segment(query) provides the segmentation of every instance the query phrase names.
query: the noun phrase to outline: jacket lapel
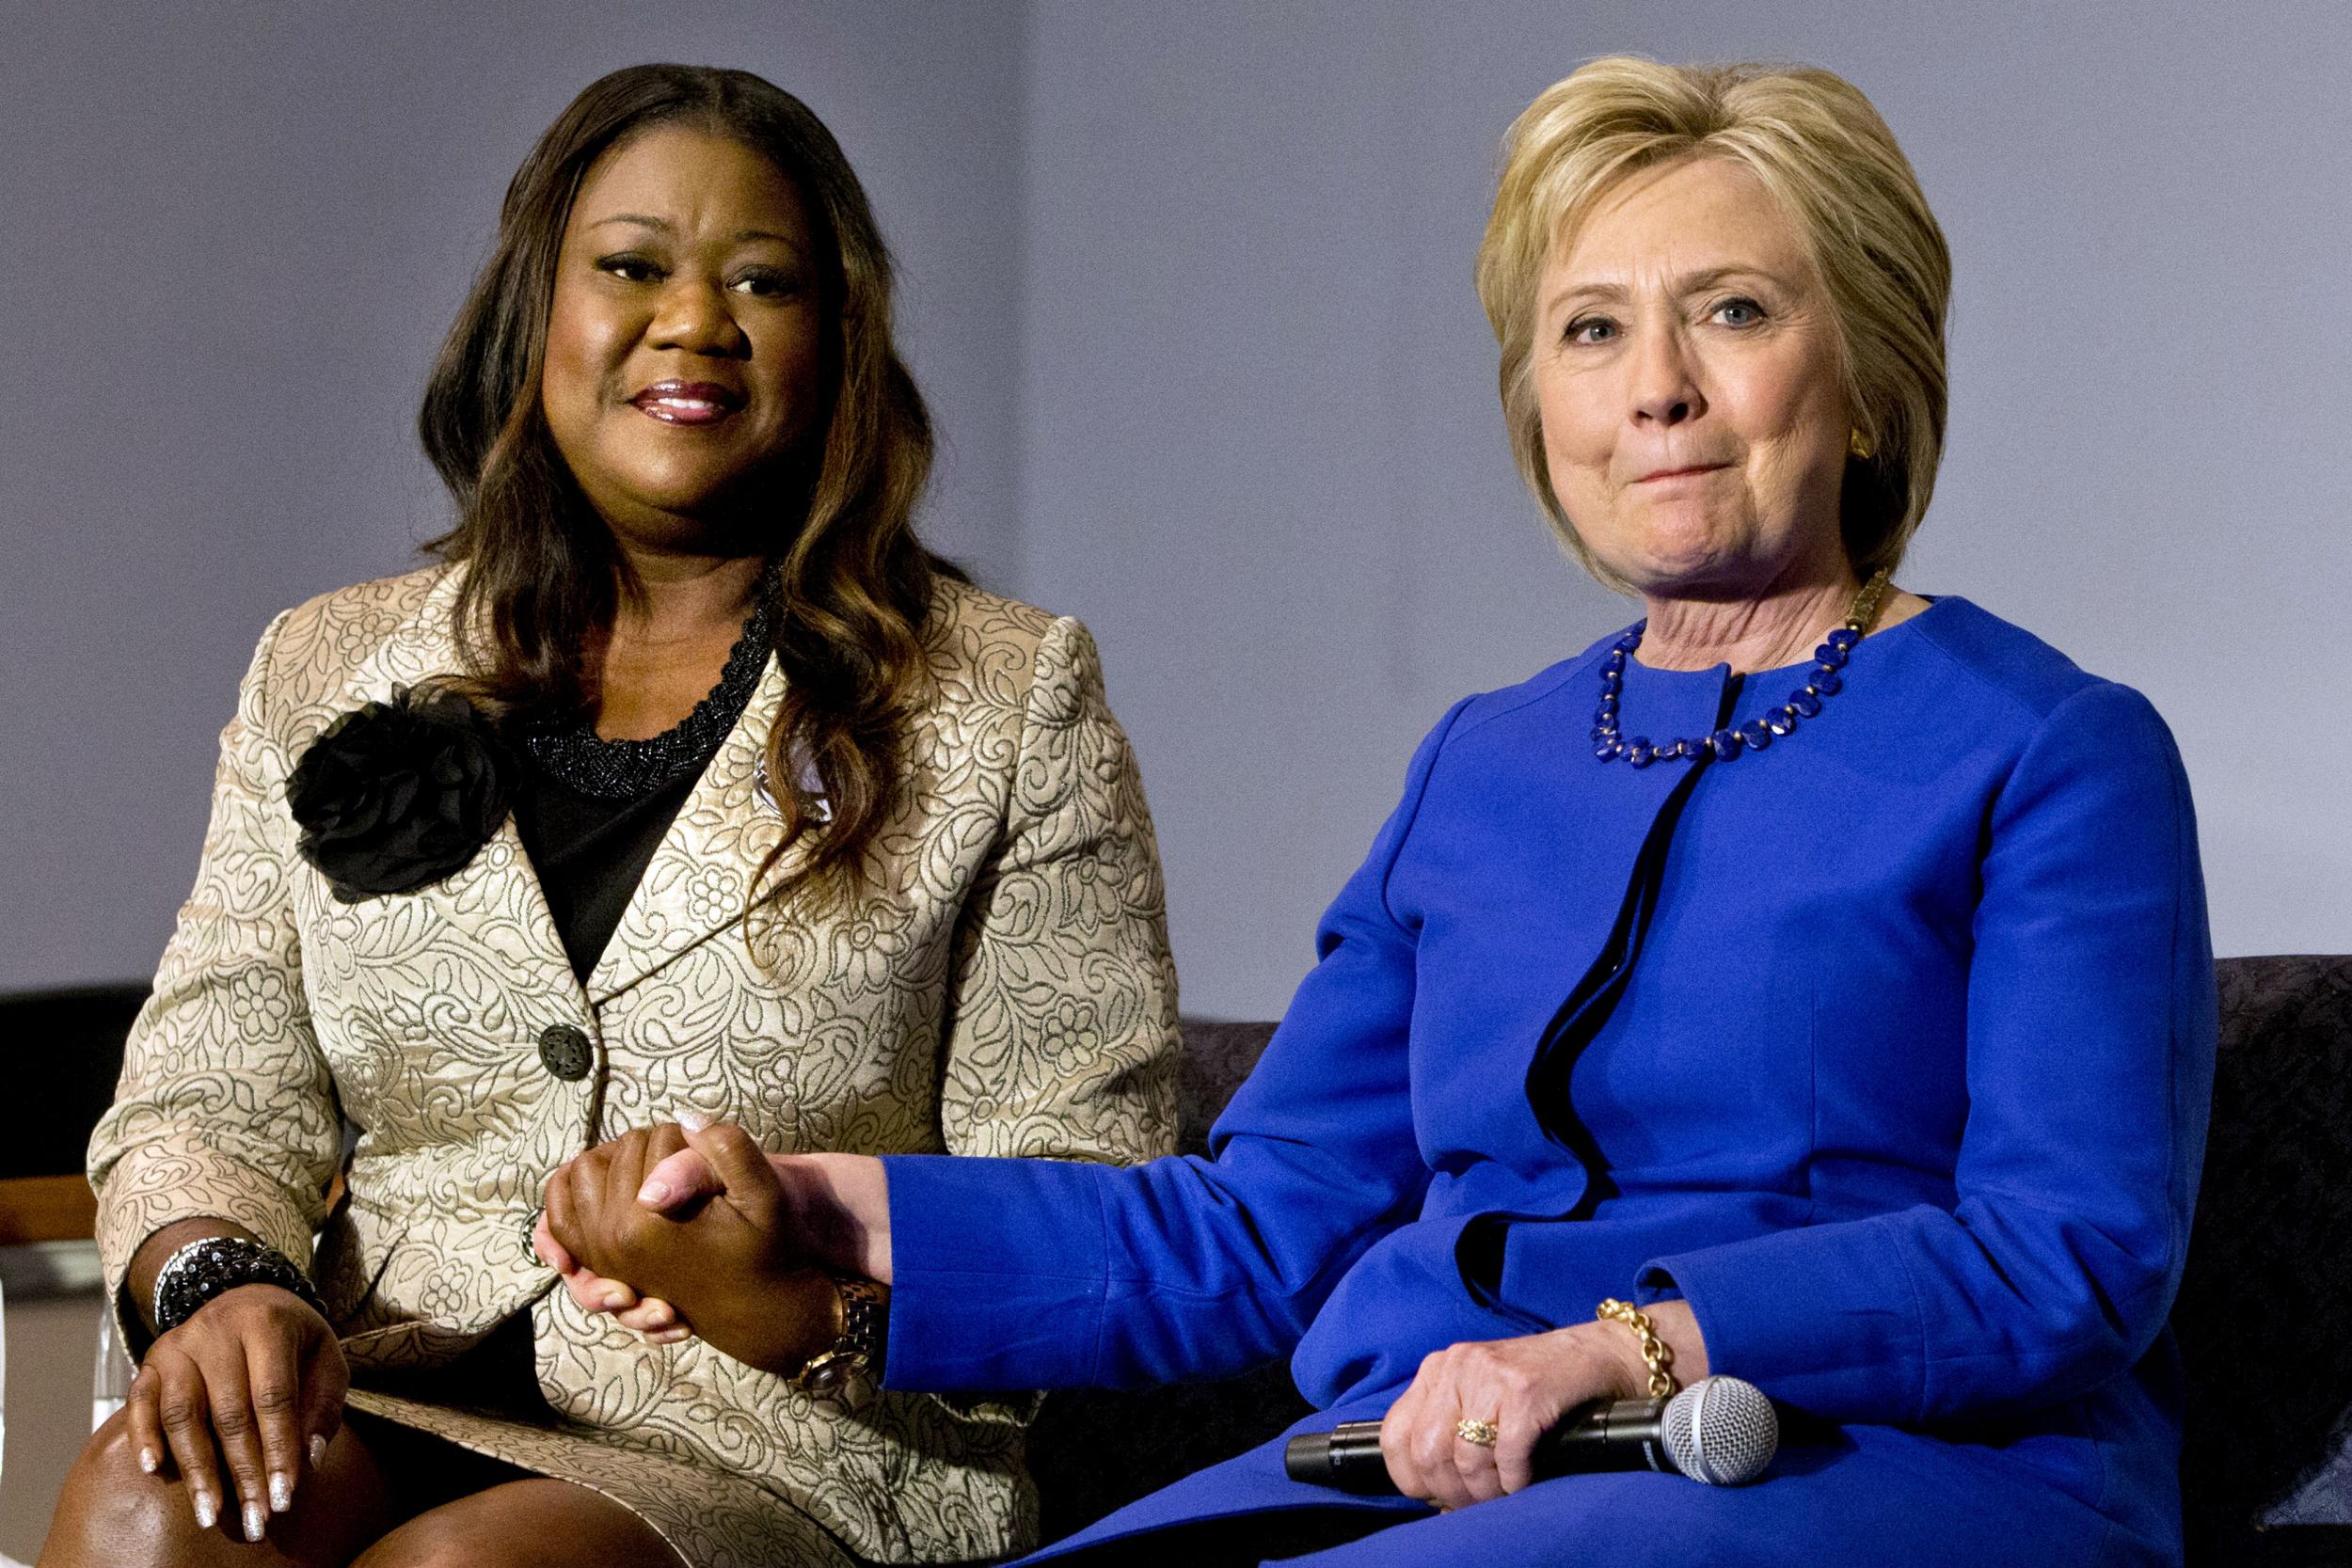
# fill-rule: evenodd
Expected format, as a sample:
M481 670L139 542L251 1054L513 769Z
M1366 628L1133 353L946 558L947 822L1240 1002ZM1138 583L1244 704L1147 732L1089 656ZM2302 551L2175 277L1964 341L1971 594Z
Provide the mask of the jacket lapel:
M783 836L781 813L760 795L760 759L784 695L785 676L771 656L757 689L657 847L588 982L588 992L597 1007L643 981L682 954L740 925L759 869ZM805 852L797 847L763 881L769 887L801 862Z

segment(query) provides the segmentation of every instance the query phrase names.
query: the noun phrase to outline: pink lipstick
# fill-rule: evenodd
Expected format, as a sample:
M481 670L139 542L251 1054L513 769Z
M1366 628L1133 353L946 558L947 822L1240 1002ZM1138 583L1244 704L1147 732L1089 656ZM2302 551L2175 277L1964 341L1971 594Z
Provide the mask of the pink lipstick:
M664 423L686 426L709 425L723 420L742 407L742 396L729 388L708 383L665 380L650 385L628 401L642 412Z

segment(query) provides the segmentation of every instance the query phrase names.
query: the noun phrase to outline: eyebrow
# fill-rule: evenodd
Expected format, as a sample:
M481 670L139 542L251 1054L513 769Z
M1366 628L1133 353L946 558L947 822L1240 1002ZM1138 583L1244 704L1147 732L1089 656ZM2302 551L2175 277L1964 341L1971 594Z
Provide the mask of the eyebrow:
M669 220L655 216L632 214L621 214L596 220L586 226L592 229L615 224L627 224L664 233L676 233L676 225ZM737 242L771 241L800 249L800 243L789 236L774 231L754 229L737 231L733 238Z
M1673 293L1679 295L1704 292L1736 277L1756 278L1785 288L1786 282L1772 272L1753 266L1734 264L1707 268L1687 274L1674 280ZM1555 293L1548 302L1548 308L1555 310L1569 301L1588 298L1597 302L1620 302L1629 297L1629 292L1622 284L1596 282L1573 282Z

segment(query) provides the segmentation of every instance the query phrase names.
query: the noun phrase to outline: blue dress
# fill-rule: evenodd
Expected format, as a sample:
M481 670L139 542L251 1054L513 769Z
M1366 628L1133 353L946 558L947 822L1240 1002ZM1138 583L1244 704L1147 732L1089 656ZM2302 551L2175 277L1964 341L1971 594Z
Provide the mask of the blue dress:
M1688 1299L1714 1366L1837 1428L1739 1491L1653 1474L1565 1477L1445 1516L1406 1499L1354 1500L1284 1478L1279 1442L1194 1475L1040 1556L1216 1516L1330 1506L1393 1511L1395 1525L1301 1561L1334 1564L2161 1564L2179 1557L2177 1368L2165 1322L2183 1265L2205 1132L2217 1018L2188 785L2168 732L2149 703L1966 601L1949 596L1855 649L1842 692L1788 738L1726 764L1599 764L1588 739L1606 641L1519 686L1457 704L1416 752L1401 802L1319 927L1318 953L1263 1061L1216 1127L1211 1154L1121 1169L1074 1163L901 1157L887 1162L896 1270L887 1383L925 1390L1147 1384L1232 1373L1286 1353L1317 1427L1380 1415L1435 1349L1585 1322L1604 1296ZM1803 673L1659 672L1635 663L1625 678L1625 733L1695 736L1783 702Z

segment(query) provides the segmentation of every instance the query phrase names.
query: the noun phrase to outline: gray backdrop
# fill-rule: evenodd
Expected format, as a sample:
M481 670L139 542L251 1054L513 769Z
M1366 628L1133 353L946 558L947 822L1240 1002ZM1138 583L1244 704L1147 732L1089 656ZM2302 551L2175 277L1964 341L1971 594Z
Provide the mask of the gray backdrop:
M1534 92L1594 53L1796 57L1836 68L1871 93L1910 151L1956 251L1951 449L1905 585L1969 596L2151 695L2176 730L2197 791L2220 951L2352 951L2344 590L2352 578L2351 304L2339 277L2352 240L2352 11L2332 0L2230 7L1685 0L1677 5L920 4L813 3L652 7L8 6L0 40L0 217L11 241L0 357L0 526L5 531L0 989L145 975L193 871L216 732L255 635L275 609L346 581L405 568L444 515L409 431L422 372L485 245L499 192L531 137L598 71L656 56L746 65L802 93L835 128L872 191L908 274L910 348L949 442L929 531L992 585L1089 621L1104 645L1113 702L1136 740L1158 821L1187 1011L1272 1016L1311 959L1311 927L1392 800L1413 741L1462 691L1517 681L1634 615L1559 558L1510 470L1493 395L1493 349L1468 282L1502 128Z

